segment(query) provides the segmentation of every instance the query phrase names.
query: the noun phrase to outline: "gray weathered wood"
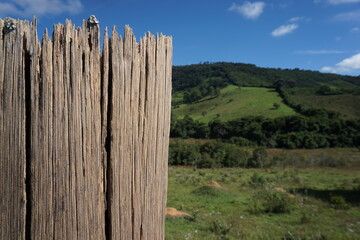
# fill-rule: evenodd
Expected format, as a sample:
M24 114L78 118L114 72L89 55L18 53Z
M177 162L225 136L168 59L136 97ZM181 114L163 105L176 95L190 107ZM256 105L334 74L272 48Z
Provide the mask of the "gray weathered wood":
M102 52L100 50L100 31L98 25L89 25L84 20L81 28L76 28L68 19L65 25L55 24L51 41L46 30L40 43L37 35L36 22L16 21L18 28L2 37L4 22L0 19L0 209L0 239L163 239L167 186L167 157L170 120L171 88L171 69L172 47L171 38L162 35L155 37L149 33L137 42L131 28L126 25L123 39L118 35L115 28L110 39L106 29Z
M24 46L26 43L24 40L28 34L29 26L27 21L14 21L17 25L17 30L8 33L0 37L1 41L0 62L0 88L1 100L0 113L1 117L0 124L0 185L0 227L0 239L25 239L26 199L26 188L25 184L26 174L26 164L25 127L26 123L25 108L25 102L29 100L25 98L25 82L29 80L25 73L26 69L25 62L26 59ZM0 21L0 32L3 32L3 21Z

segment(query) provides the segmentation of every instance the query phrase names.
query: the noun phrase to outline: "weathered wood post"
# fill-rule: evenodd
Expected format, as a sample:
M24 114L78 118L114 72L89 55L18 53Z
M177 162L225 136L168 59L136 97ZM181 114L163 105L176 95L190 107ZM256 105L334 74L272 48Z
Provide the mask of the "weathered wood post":
M0 239L163 239L167 185L167 163L170 117L171 91L172 37L147 35L137 43L131 29L126 26L123 39L114 29L110 40L105 30L103 48L100 52L100 33L98 25L84 21L82 27L76 29L70 21L66 21L66 25L56 24L51 40L45 31L40 44L37 35L36 22L13 20L16 29L9 31L4 21L0 19L0 198Z

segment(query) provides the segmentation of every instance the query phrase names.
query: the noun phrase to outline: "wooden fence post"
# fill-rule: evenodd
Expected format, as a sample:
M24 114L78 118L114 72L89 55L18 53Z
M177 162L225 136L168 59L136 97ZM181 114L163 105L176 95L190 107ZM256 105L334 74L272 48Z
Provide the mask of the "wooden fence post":
M163 239L167 185L167 158L170 120L172 37L147 35L137 43L131 29L126 25L123 39L114 30L110 40L105 30L104 45L100 52L100 26L83 21L82 28L76 28L68 19L65 25L55 24L51 41L46 30L40 43L37 36L36 19L31 24L26 21L15 21L17 28L10 32L6 31L4 21L0 19L0 173L1 195L0 239Z

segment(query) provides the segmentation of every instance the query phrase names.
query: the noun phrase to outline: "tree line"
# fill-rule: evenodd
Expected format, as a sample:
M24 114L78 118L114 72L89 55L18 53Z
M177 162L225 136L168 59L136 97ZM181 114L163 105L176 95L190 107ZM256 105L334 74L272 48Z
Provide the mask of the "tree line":
M174 92L187 90L196 87L213 79L219 82L241 86L254 87L270 87L274 85L272 84L280 79L287 79L292 87L318 87L323 85L327 85L339 88L351 88L360 86L360 76L347 76L327 73L323 73L316 71L302 70L297 68L293 69L265 68L258 67L252 64L234 63L219 62L215 63L197 64L183 66L174 66L172 75Z
M307 148L346 147L353 147L360 146L360 119L346 120L340 118L338 113L329 111L322 109L311 109L309 110L303 110L304 115L297 115L281 117L272 119L261 116L250 116L228 121L216 120L212 121L207 124L193 119L189 116L186 116L182 119L178 119L174 116L172 116L170 137L174 138L188 138L211 139L218 139L241 146L255 146L272 147L293 149L298 148Z

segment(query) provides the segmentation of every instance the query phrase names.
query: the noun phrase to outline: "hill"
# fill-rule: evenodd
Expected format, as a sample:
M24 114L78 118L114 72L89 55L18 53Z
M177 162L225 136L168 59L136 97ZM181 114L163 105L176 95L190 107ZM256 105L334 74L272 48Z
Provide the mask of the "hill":
M220 63L214 63L198 64L183 66L173 66L173 88L175 92L192 88L211 81L215 82L219 81L234 85L245 86L267 87L271 86L280 79L290 82L295 87L317 87L325 85L341 88L352 88L360 86L360 76L348 76L326 73L321 73L317 71L312 71L296 69L262 68L252 64L232 63L218 62Z
M283 103L282 99L274 89L254 87L239 87L234 85L230 85L220 90L220 95L213 97L205 97L194 103L190 104L180 104L178 107L173 109L173 113L177 116L181 118L186 115L190 115L194 119L204 122L208 122L216 119L220 119L225 121L239 118L251 115L261 115L270 118L292 115L296 114L294 110ZM183 93L179 93L175 94L174 98L181 99ZM274 103L278 103L278 106L274 107Z
M195 118L206 122L218 118L222 120L227 120L248 115L261 115L272 118L295 113L283 104L282 100L298 111L314 108L322 108L340 113L342 119L360 118L360 109L356 104L360 99L360 77L348 76L296 69L285 69L263 68L250 64L220 62L182 66L173 66L173 99L174 113L179 116L189 115ZM268 89L270 87L282 89L281 100L277 94ZM275 102L281 106L276 111L271 109ZM240 87L245 91L236 90L236 86ZM251 90L243 87L256 87Z

